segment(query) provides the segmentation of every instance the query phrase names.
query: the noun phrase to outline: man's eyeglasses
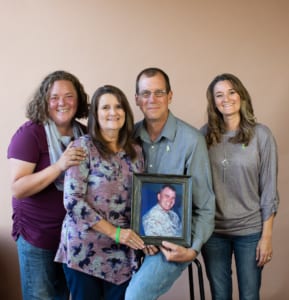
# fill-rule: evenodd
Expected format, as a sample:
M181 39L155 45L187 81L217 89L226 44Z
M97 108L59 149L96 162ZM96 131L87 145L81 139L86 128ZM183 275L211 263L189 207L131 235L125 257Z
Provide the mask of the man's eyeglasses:
M158 90L152 91L154 92L147 90L143 90L145 91L142 91L137 95L145 99L149 99L150 98L152 94L157 98L160 98L168 94L167 93L165 90Z

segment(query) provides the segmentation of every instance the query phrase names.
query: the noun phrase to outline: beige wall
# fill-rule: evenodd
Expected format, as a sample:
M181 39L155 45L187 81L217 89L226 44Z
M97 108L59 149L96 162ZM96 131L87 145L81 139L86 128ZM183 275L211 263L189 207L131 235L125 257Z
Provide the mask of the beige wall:
M9 173L6 155L7 146L11 136L19 125L25 120L25 105L28 98L45 75L55 69L65 69L77 75L81 79L90 95L100 85L106 83L114 84L122 88L129 98L137 120L141 116L134 103L134 83L136 74L143 68L149 66L158 66L167 71L171 78L174 94L173 102L171 108L175 114L198 128L205 122L205 90L210 80L217 74L223 72L230 72L239 76L251 93L256 114L259 121L268 125L272 130L278 142L280 167L279 178L279 190L282 201L274 229L274 258L264 271L263 276L262 299L289 299L288 282L289 272L287 259L289 251L288 230L288 204L287 200L289 153L288 131L289 57L289 2L285 0L266 1L258 0L229 1L225 0L212 1L182 0L149 0L145 1L127 0L118 1L78 0L18 0L10 1L0 0L0 74L1 108L0 183L1 199L0 222L0 299L20 300L17 259L15 245L10 236L11 224L11 210L9 184ZM182 277L168 294L162 297L163 300L188 298L187 272ZM206 292L208 295L208 286L206 281Z

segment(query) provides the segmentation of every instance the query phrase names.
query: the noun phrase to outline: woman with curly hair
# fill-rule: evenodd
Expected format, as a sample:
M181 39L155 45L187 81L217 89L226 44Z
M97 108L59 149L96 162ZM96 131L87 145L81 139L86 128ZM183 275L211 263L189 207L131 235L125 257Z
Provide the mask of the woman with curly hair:
M207 275L210 283L212 298L222 300L232 299L232 254L235 259L240 300L258 300L261 283L261 273L264 265L271 261L273 252L272 247L272 237L273 221L278 209L279 200L277 188L277 147L273 136L269 128L262 124L256 122L250 96L247 90L239 79L235 75L225 73L217 76L210 84L207 90L207 104L208 122L202 129L206 138L211 164L216 202L215 231L202 249Z
M8 150L8 155L11 172L11 182L13 214L13 227L12 234L17 244L23 300L44 299L69 299L69 294L61 265L54 262L54 258L60 239L61 227L65 213L63 202L63 185L64 173L69 167L77 165L85 158L85 153L82 148L71 146L73 140L86 132L86 127L77 122L76 118L86 118L88 114L88 97L82 85L74 75L64 71L55 71L44 78L27 107L26 115L29 120L22 125L12 137Z

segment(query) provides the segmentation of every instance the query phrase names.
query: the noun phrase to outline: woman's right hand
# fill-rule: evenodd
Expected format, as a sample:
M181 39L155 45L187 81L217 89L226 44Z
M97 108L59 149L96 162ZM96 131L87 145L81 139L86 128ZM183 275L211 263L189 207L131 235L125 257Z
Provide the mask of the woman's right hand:
M85 150L81 147L76 147L72 146L73 142L71 142L61 156L57 162L55 163L61 171L66 171L69 167L78 165L86 158L86 154Z

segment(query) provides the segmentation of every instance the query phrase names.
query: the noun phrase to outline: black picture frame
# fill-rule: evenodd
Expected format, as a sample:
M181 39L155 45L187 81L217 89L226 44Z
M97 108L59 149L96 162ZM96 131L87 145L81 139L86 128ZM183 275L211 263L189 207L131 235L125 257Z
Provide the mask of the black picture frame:
M186 247L191 247L191 232L192 210L192 180L191 176L183 175L161 174L138 174L134 173L132 182L133 186L131 218L131 228L140 235L140 236L147 245L154 245L158 246L161 245L162 241L168 241ZM142 220L144 215L153 207L158 203L157 193L166 185L173 186L176 192L176 200L173 209L180 219L181 228L180 233L171 235L163 234L146 234L144 228ZM155 226L156 228L161 226Z

